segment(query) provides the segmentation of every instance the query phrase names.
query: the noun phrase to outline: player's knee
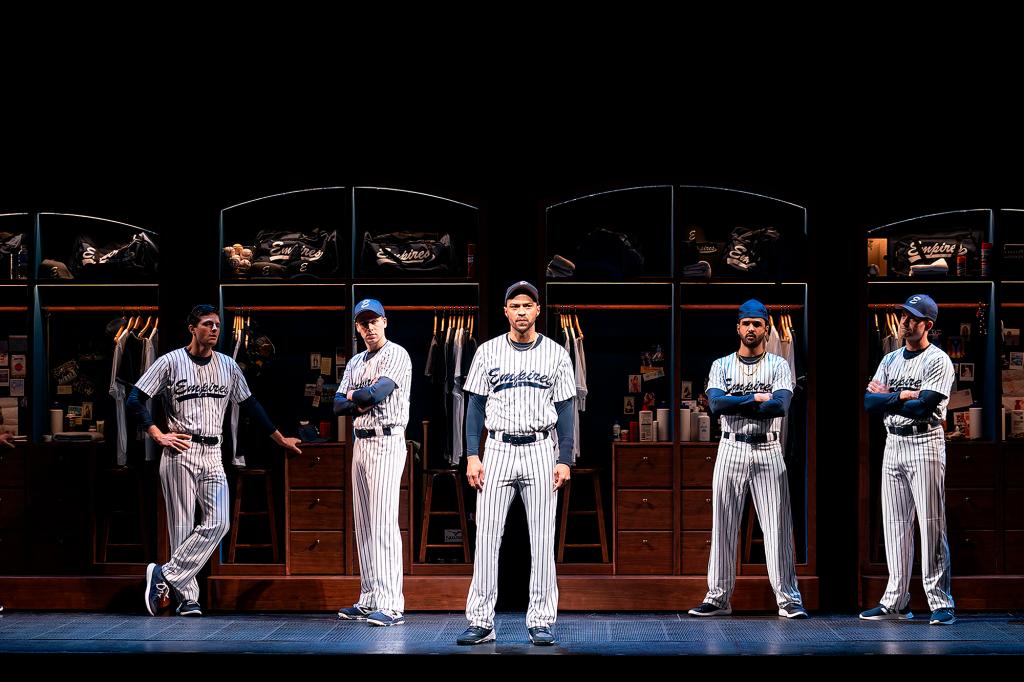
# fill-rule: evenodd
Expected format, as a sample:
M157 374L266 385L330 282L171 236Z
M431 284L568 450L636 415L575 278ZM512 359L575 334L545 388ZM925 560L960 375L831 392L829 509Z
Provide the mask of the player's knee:
M230 528L230 522L226 519L218 519L211 525L211 531L214 537L216 537L218 542L226 536Z

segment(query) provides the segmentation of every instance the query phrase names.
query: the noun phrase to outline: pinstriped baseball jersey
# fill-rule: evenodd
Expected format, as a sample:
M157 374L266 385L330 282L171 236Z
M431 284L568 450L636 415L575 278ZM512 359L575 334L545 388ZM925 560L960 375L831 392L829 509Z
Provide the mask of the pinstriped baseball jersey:
M741 396L759 392L771 393L777 390L793 391L794 383L789 366L785 359L777 355L766 352L758 362L748 365L742 362L735 353L715 360L710 371L708 389L718 389L732 396ZM739 433L748 435L779 431L782 423L782 417L776 417L769 422L763 419L752 419L737 415L721 415L720 420L721 427L724 432Z
M172 432L214 436L221 436L224 415L228 402L239 403L250 397L251 393L240 368L229 356L214 351L209 362L202 366L193 360L185 348L180 348L159 357L137 382L135 387L152 397L166 390L165 400L168 428Z
M480 344L463 387L466 391L487 396L485 423L486 429L516 434L525 434L552 430L557 422L557 413L554 403L573 398L577 392L572 363L563 346L540 334L533 347L525 351L515 350L507 334Z
M354 417L353 427L364 429L378 427L405 427L408 423L412 364L410 357L405 349L389 340L374 353L364 351L354 356L347 364L337 394L344 396L351 390L357 390L375 384L381 377L387 377L396 384L396 388L381 402L373 407L367 412Z
M945 421L946 410L954 379L953 365L947 354L934 344L930 344L926 349L913 357L908 359L904 357L904 349L900 348L884 356L873 378L874 380L884 384L893 392L908 390L932 391L945 396L937 406L931 420ZM901 415L889 413L883 418L886 426L902 426L914 423L914 419Z

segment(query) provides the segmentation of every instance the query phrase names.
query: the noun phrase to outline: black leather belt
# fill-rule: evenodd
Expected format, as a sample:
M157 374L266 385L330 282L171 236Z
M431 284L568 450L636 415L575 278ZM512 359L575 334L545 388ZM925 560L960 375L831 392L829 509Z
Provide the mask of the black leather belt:
M378 435L377 431L373 429L353 429L355 436L359 438L370 438ZM380 435L390 436L393 433L391 427L382 427Z
M514 445L523 445L532 443L549 438L549 432L546 431L522 435L510 434L505 432L489 431L489 437L500 440L502 442Z
M752 444L759 444L779 440L778 433L774 432L769 433L757 434L722 433L723 439L731 439L740 442L744 442Z
M191 440L195 442L207 445L218 445L220 442L220 438L218 437L198 435L199 434L190 434Z
M886 426L888 432L895 435L906 436L923 433L927 433L938 426L938 422L921 422L903 426Z

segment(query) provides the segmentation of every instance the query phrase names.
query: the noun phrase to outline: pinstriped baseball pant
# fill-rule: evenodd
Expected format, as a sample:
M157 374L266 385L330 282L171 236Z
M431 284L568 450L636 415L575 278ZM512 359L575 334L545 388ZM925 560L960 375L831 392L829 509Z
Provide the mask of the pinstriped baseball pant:
M742 513L748 489L752 497L757 517L763 531L768 574L778 605L803 602L797 586L793 542L793 530L787 473L781 445L777 440L756 445L723 438L719 446L713 477L713 530L708 572L709 589L704 601L723 607L728 604L735 586L737 542Z
M221 458L220 445L211 446L193 442L187 451L179 453L169 448L163 449L159 470L168 518L169 539L172 552L170 560L162 566L163 575L182 599L199 600L199 586L195 576L217 548L229 528L229 500L228 485ZM197 503L201 511L201 520L198 526L194 523Z
M521 494L527 514L532 559L529 586L529 604L526 616L526 627L547 626L553 624L557 616L558 592L554 551L554 533L557 496L552 487L557 454L550 438L527 445L513 445L489 439L484 456L484 488L478 493L476 512L476 542L473 577L467 600L466 616L472 626L493 627L495 605L497 598L499 553L508 511L517 489Z
M883 458L881 489L884 535L889 578L886 589L880 603L888 608L905 608L910 599L909 588L913 564L915 515L921 529L921 552L924 589L931 609L952 608L950 558L946 531L944 478L946 458L944 436L941 427L927 433L902 436L887 434Z
M360 590L359 605L376 610L404 611L402 542L399 524L399 511L401 480L406 461L407 450L404 432L391 435L356 439L353 449L352 472L353 514L360 567Z

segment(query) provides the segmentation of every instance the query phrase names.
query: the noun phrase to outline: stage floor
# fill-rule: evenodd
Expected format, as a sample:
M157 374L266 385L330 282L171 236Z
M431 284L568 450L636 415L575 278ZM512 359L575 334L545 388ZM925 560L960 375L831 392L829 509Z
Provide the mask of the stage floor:
M926 616L903 622L869 622L850 615L813 614L809 620L792 621L772 616L739 616L697 619L678 613L563 613L553 628L559 644L550 648L530 645L522 613L500 613L496 621L497 642L469 647L455 645L455 639L468 625L462 614L410 613L404 626L374 628L362 622L341 621L329 614L216 614L195 618L95 613L7 612L0 616L0 654L102 653L139 654L150 653L362 655L386 654L435 655L552 655L567 654L597 656L730 655L981 654L1024 654L1024 613L958 614L958 622L951 626L929 626Z

